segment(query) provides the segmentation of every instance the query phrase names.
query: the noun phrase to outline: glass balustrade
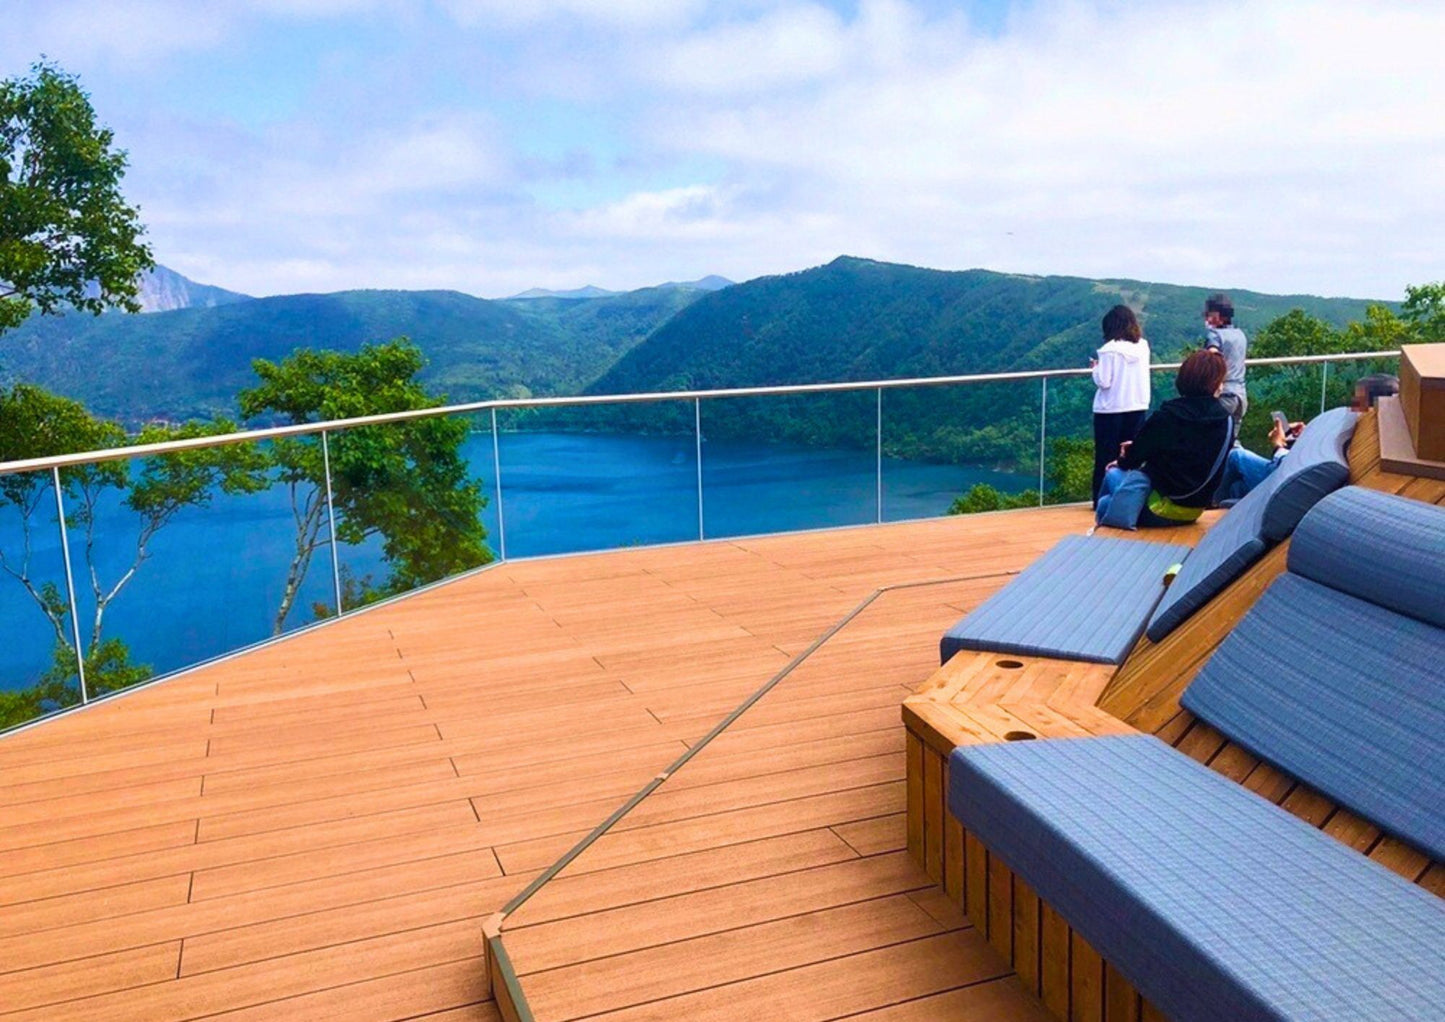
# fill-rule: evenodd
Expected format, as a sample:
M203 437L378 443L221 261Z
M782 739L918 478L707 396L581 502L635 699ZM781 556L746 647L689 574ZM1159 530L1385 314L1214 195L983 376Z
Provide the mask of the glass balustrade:
M53 472L40 471L0 476L0 632L6 639L0 646L0 730L22 724L80 702L81 692L75 654L75 637Z
M13 727L497 560L937 516L949 513L1087 500L1092 462L1092 380L1083 374L917 386L675 398L551 407L514 405L39 471L0 474L0 587L0 729ZM1249 369L1250 410L1241 436L1246 446L1266 450L1271 410L1305 422L1324 408L1347 404L1360 377L1399 369L1394 355ZM1157 369L1153 381L1154 408L1173 395L1173 369Z
M876 397L873 391L834 392L713 398L699 402L702 458L703 534L709 538L753 535L791 530L862 524L877 521Z
M1012 380L961 384L900 387L881 391L881 480L883 521L902 521L947 514L956 501L969 510L989 510L1016 505L1028 491L1036 491L1038 476L1038 445L1042 384L1037 380Z

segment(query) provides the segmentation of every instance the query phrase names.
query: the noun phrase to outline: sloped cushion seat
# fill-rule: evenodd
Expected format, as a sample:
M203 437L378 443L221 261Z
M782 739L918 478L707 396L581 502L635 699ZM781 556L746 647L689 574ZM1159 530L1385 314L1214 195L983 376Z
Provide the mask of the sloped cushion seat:
M1403 497L1354 486L1341 490L1322 501L1309 513L1292 543L1288 559L1289 571L1349 594L1441 628L1445 628L1445 508Z
M1163 592L1163 574L1190 553L1188 546L1099 537L1071 536L1064 538L1005 587L946 632L939 647L944 664L959 650L979 650L1119 664L1136 642L1153 607Z
M1181 697L1181 705L1237 743L1383 829L1438 858L1445 858L1445 630L1433 622L1445 623L1445 508L1352 487L1326 498L1302 522L1291 545L1287 573L1276 579L1210 658Z
M1029 884L1166 1016L1178 1022L1274 1020L1411 1020L1445 1018L1445 903L1270 803L1145 734L959 747L950 758L949 807L962 824Z
M1349 481L1347 450L1358 416L1347 408L1331 409L1310 422L1280 466L1213 525L1195 548L1152 615L1145 633L1152 642L1160 641L1253 564L1267 549L1290 535L1307 512L1324 497Z

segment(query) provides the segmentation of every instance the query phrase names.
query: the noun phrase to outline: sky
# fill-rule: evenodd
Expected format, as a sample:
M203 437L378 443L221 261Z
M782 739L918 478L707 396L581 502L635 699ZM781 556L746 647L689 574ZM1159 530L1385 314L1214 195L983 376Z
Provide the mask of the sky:
M1445 278L1445 3L1440 0L1140 0L203 0L6 0L0 78L18 76L43 55L78 76L131 162L123 189L140 207L157 260L195 279L257 295L370 287L445 288L495 298L533 287L627 289L716 273L737 280L813 267L842 254L941 268L1128 278L1267 291L1400 299L1406 285Z

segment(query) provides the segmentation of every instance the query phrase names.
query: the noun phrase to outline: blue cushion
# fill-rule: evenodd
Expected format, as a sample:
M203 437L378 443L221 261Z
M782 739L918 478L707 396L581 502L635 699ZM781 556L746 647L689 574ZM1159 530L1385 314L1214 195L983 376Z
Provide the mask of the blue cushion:
M1299 1019L1366 1020L1440 1019L1445 1001L1445 903L1147 734L960 747L950 760L950 810L1171 1020L1186 1022Z
M1328 410L1310 421L1279 468L1261 486L1266 488L1268 499L1260 524L1262 536L1268 543L1277 543L1290 535L1303 517L1320 499L1347 483L1350 477L1347 451L1358 417L1356 413L1344 407Z
M1164 572L1187 555L1190 547L1103 537L1067 536L1005 587L944 634L940 647L941 661L946 663L958 650L978 650L1120 664L1137 640L1154 605L1162 593Z
M1445 631L1289 573L1276 579L1205 664L1180 699L1183 706L1233 740L1361 816L1437 858L1445 857L1445 764Z
M1402 497L1357 487L1348 487L1325 498L1302 520L1291 546L1287 562L1290 571L1368 601L1445 629L1445 508Z
M1260 523L1267 505L1267 495L1262 492L1265 481L1211 526L1188 557L1153 614L1146 632L1151 641L1158 642L1240 575L1264 554L1268 546L1262 538Z
M1346 408L1328 410L1309 423L1287 457L1261 484L1253 489L1208 530L1155 610L1147 629L1149 639L1156 643L1236 579L1272 545L1289 536L1305 514L1317 501L1349 481L1347 449L1358 416Z

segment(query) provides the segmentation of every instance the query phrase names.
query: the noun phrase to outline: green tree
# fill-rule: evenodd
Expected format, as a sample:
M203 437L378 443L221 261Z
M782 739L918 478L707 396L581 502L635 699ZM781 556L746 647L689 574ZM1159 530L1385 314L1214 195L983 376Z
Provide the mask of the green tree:
M1407 296L1403 304L1404 319L1409 323L1413 342L1430 343L1445 341L1445 281L1406 287Z
M46 315L68 305L96 314L112 306L137 311L138 276L154 265L150 250L142 241L137 208L126 204L119 187L128 161L125 151L112 148L113 132L98 125L88 97L76 78L45 62L34 64L28 76L0 80L0 333L19 324L35 309Z
M348 429L328 436L337 536L341 542L356 544L378 535L391 573L378 587L364 581L351 589L364 601L400 592L491 561L479 515L485 503L478 481L470 478L460 448L468 433L465 420L432 416L395 424ZM305 423L437 407L442 401L428 394L415 378L425 364L418 348L404 337L382 344L364 346L354 354L300 348L278 363L257 359L252 365L261 383L240 393L240 406L245 417L271 416L289 423ZM288 487L296 531L294 549L272 629L280 634L317 551L328 546L323 448L316 435L274 441L272 454L280 481Z
M1093 448L1091 439L1072 437L1059 437L1049 442L1046 476L1049 485L1044 495L1044 503L1055 504L1089 500L1092 483ZM1030 489L1015 493L1005 493L988 484L979 483L953 501L946 514L954 515L1032 507L1037 507L1040 503L1038 490Z
M61 478L73 551L78 553L77 585L89 586L93 610L83 638L88 689L96 695L126 687L151 675L149 667L130 663L128 649L122 640L104 635L105 614L150 557L153 539L182 509L207 506L216 490L228 493L253 492L265 486L265 460L255 447L238 445L189 451L134 461L115 460L63 469ZM81 404L22 383L0 393L0 462L224 434L236 430L232 421L149 427L130 437L118 424L93 417ZM5 717L47 700L62 704L74 698L68 682L75 675L76 653L67 621L73 609L55 581L38 581L32 572L36 529L55 526L53 481L50 472L0 474L0 502L18 513L21 527L18 549L0 549L0 569L24 590L47 620L54 637L54 661L37 687L0 704L0 726L18 721ZM120 574L103 578L97 547L97 526L108 492L123 494L119 502L138 522L133 555Z

